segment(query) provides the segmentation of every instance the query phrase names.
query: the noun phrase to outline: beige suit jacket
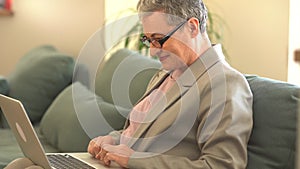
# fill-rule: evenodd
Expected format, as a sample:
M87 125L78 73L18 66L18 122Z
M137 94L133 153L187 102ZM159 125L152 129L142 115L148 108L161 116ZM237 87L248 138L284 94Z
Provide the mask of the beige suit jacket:
M224 59L222 52L219 52L218 47L211 47L178 78L176 84L166 93L166 97L159 101L157 106L152 106L145 121L137 130L128 146L136 151L129 161L129 168L136 168L141 169L156 168L160 169L169 168L176 168L189 169L193 168L202 169L245 169L247 162L247 144L252 128L252 95L248 84L243 75L229 66ZM149 84L145 97L160 85L168 75L161 70L152 80ZM112 132L111 135L118 139L121 132ZM126 122L125 128L129 125L129 121Z

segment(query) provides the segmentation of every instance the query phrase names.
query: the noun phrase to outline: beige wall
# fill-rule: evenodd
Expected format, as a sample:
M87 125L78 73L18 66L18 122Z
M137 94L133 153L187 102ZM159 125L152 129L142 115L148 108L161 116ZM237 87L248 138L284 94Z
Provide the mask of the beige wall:
M14 0L14 4L13 7L16 14L12 17L0 17L0 54L1 60L0 75L8 75L13 69L17 61L29 50L39 45L46 44L51 44L55 46L60 50L76 57L84 44L87 40L98 28L102 26L104 18L104 0Z
M14 17L0 17L0 31L2 39L0 41L1 61L0 74L4 75L10 72L17 61L22 55L30 49L40 44L50 43L55 45L61 50L76 56L86 40L93 33L102 25L104 14L104 2L100 0L25 0L14 0L14 7L16 13ZM254 0L250 1L242 0L204 0L211 10L217 13L223 17L227 24L227 28L224 35L225 39L224 45L229 55L231 65L243 73L256 74L281 80L287 80L288 50L289 1L283 0ZM121 10L131 7L135 7L137 0L105 0L105 14L108 18Z
M289 1L285 0L250 0L252 1L244 0L205 0L211 11L216 12L224 18L228 27L225 32L225 46L229 55L231 65L243 73L256 74L263 76L285 81L287 80L288 60L288 41L289 19Z
M297 64L294 60L294 51L296 50L300 50L300 20L299 22L300 14L299 8L300 4L300 0L290 0L290 21L289 36L290 34L289 43L289 65L288 82L300 85L300 62L297 62ZM300 160L299 163L300 165Z
M227 50L230 60L231 65L243 73L255 74L263 76L286 81L287 80L288 52L289 3L287 0L236 0L204 0L211 11L220 15L224 19L227 24L224 34L225 40L223 44ZM138 0L120 1L122 0L106 0L106 10L106 16L110 16L120 10L135 6Z
M106 0L105 3L105 16L109 19L113 18L120 14L120 12L124 12L131 8L134 9L136 9L136 5L138 1L139 0Z

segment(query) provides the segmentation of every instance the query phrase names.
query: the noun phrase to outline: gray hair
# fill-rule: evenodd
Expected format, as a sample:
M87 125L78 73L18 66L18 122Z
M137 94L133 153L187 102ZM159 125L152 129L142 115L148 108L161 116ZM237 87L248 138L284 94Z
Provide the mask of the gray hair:
M208 16L207 17L208 12L206 7L202 0L139 0L138 4L137 5L137 9L139 13L146 13L160 11L165 13L168 14L167 20L169 25L174 25L179 23L178 18L184 19L186 20L190 18L194 17L198 19L200 24L200 29L201 33L205 32L206 30L206 24Z

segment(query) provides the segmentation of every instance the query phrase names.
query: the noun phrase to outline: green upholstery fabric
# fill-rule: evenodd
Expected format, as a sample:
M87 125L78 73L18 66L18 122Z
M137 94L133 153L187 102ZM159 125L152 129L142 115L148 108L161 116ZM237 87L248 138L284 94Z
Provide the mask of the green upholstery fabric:
M127 49L121 49L114 53L107 61L102 64L98 70L95 82L95 93L103 98L107 103L113 103L126 108L131 108L145 92L147 85L152 77L157 71L161 67L160 63L156 60L146 57L136 52L131 51Z
M90 139L81 126L78 120L73 103L72 87L76 88L73 90L81 90L81 88L86 92L79 82L75 84L70 86L60 93L48 109L44 115L41 121L40 125L41 133L43 134L50 144L62 151L86 151L87 145ZM82 99L87 101L81 104L87 104L88 102L87 98ZM87 109L87 114L89 111Z
M9 89L7 81L4 77L0 76L0 94L7 95L9 91ZM4 115L2 113L1 108L0 108L0 128L4 128L2 127L7 126L7 124L3 124L3 122L1 122L2 121L6 121L1 119L5 118L4 117Z
M61 151L86 151L87 146L90 138L107 134L113 130L118 130L123 128L125 120L130 110L132 104L136 102L141 97L145 91L148 83L154 74L161 65L156 61L145 57L126 49L122 49L113 54L110 58L104 61L97 72L96 85L96 95L79 82L75 82L60 93L48 109L41 121L41 131L51 145L58 148ZM103 118L93 122L97 114L102 113ZM117 94L117 103L113 104L113 93ZM96 97L97 109L93 108L93 105ZM128 75L132 75L132 79L128 79ZM84 119L90 119L85 123ZM130 84L126 87L125 83ZM75 104L74 100L78 100ZM130 104L127 104L129 99ZM118 79L117 82L114 78Z
M54 47L45 45L38 47L30 51L23 57L21 59L16 66L15 70L9 75L8 79L8 83L10 88L9 95L10 96L19 100L23 103L26 110L30 118L33 123L39 122L41 118L47 109L58 94L67 86L71 83L73 74L74 64L74 59L70 56L61 53L57 51Z
M9 91L9 88L8 83L5 77L1 76L0 77L0 94L2 94L7 95Z
M80 151L86 151L90 139L89 135L85 131L85 126L81 126L85 119L89 119L85 125L90 125L95 126L92 132L99 130L97 133L93 133L93 137L101 135L105 135L114 129L121 129L123 126L125 121L125 117L121 116L117 109L112 105L108 103L103 102L102 98L96 96L84 86L80 82L75 82L75 83L66 88L55 100L49 108L43 117L40 125L41 129L41 133L45 136L50 144L57 148L61 151L65 152ZM97 103L101 112L105 118L103 118L98 121L93 121L94 119L89 117L93 117L99 113L100 113L98 109L94 109L93 105L95 98ZM128 114L130 110L124 109L121 110L124 111L120 114ZM106 125L106 119L112 127ZM84 119L77 119L81 117ZM76 94L73 92L76 91Z
M14 135L11 131L10 129L1 129L0 132L0 169L2 169L9 163L13 160L20 157L24 157L24 156L16 140ZM44 148L45 152L50 153L54 152L58 152L59 151L47 143L47 140L40 134L39 129L40 128L36 127L34 128L38 136L40 141Z
M253 76L246 76L252 90L254 99L253 104L253 112L254 124L252 133L248 145L248 164L247 169L295 169L295 160L296 140L297 112L300 88L294 85L261 77Z

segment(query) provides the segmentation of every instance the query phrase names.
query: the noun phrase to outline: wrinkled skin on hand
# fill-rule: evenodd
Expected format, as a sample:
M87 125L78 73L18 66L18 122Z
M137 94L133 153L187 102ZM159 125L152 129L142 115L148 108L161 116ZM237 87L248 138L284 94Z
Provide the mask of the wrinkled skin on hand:
M127 168L128 166L129 157L134 153L134 150L123 144L119 145L115 145L115 143L112 137L110 136L100 136L91 140L88 146L88 151L94 158L98 159L108 166L111 164L111 161L114 161L122 167L123 167Z

